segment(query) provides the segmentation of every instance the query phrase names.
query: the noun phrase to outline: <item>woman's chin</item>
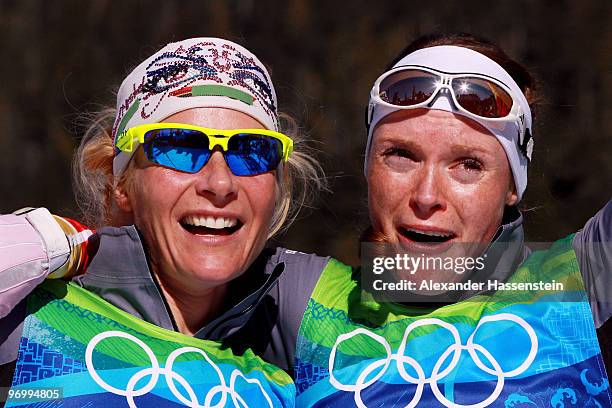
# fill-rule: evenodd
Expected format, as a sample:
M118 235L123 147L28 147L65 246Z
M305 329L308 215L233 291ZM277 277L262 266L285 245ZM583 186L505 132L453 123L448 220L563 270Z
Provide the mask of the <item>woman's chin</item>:
M215 263L204 266L200 265L192 265L188 266L171 278L176 283L173 285L179 286L191 291L202 290L210 290L224 285L242 274L242 268L228 268L227 264L223 266L214 266Z

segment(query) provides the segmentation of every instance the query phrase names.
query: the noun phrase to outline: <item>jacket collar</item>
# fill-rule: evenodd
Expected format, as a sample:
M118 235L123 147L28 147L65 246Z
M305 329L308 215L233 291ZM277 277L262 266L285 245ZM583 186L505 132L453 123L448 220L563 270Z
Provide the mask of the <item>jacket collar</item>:
M502 223L498 229L492 241L487 247L484 254L486 258L484 262L485 267L482 271L470 275L470 279L480 282L493 281L506 282L530 253L530 250L525 246L524 241L523 216L519 210L515 207L508 207L504 213ZM484 290L482 291L467 291L458 293L459 298L455 301L464 300L479 294L488 293Z

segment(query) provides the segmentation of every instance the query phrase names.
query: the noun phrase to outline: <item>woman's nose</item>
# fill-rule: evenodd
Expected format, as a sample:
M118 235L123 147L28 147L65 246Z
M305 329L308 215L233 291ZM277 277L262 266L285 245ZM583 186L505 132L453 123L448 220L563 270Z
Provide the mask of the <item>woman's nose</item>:
M212 154L207 163L197 174L196 188L198 194L204 196L216 205L223 206L229 201L233 199L237 192L237 186L236 177L231 171L227 165L221 151L215 150Z
M433 213L446 209L446 204L443 189L444 191L443 181L438 169L433 166L424 166L418 173L412 196L409 203L419 218L429 218Z

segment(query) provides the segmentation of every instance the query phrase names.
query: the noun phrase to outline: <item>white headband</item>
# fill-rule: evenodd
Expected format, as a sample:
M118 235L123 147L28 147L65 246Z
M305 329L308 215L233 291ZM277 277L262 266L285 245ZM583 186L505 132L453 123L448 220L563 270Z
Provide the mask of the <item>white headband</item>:
M277 98L269 74L257 57L243 47L230 41L216 38L193 38L167 45L135 68L122 83L117 96L117 112L113 129L114 141L124 130L138 125L159 122L174 114L191 108L204 107L229 108L246 114L257 120L269 130L278 130ZM116 149L113 164L113 172L116 177L121 174L131 159L133 152L123 152Z
M411 65L419 65L452 74L467 73L474 73L492 77L506 85L512 92L514 99L519 103L523 116L524 124L517 122L494 122L468 115L457 109L446 93L439 93L429 109L439 109L466 116L478 122L491 132L501 144L507 156L513 175L519 200L521 199L527 185L527 169L533 147L533 139L529 138L525 153L521 152L520 145L523 130L532 134L532 120L530 108L524 95L514 80L499 64L482 54L467 48L454 46L437 46L417 50L401 59L393 68ZM373 98L377 90L373 88L371 92L368 110L368 135L364 168L366 175L369 155L373 132L378 122L388 115L401 109L378 104Z

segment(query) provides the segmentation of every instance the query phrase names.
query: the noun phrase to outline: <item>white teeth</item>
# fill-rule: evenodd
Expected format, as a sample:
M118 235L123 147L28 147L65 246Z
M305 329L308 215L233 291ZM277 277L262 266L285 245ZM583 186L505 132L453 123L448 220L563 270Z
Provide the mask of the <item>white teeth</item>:
M236 225L238 221L236 218L215 217L209 216L188 216L183 219L183 223L194 226L200 226L209 228L213 229L217 229L230 228Z
M224 228L225 226L225 219L223 218L217 218L213 221L215 222L215 228L220 229Z
M447 233L449 234L444 233L440 233L431 231L422 231L414 229L407 229L405 230L415 232L424 235L440 237L451 237L452 235L452 233Z

